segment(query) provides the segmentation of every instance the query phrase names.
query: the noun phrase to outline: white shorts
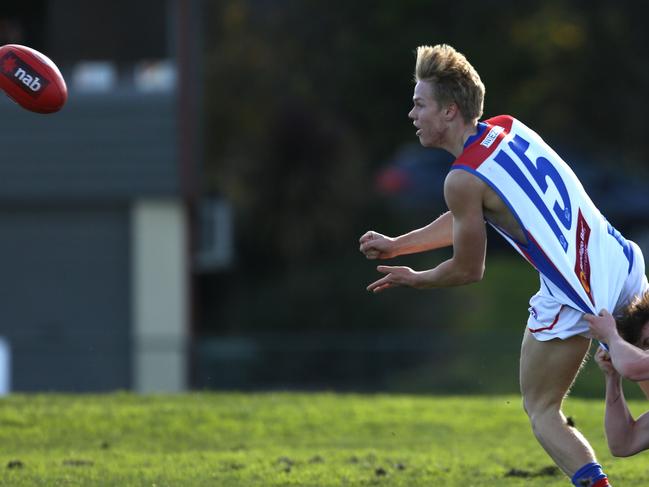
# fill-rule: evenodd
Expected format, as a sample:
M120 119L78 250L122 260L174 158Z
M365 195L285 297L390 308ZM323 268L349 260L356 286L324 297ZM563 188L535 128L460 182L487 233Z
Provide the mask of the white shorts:
M557 338L564 339L577 335L581 335L590 338L588 324L583 318L583 311L573 308L558 301L550 293L545 286L541 284L541 289L530 299L529 316L526 326L534 338L540 341L546 341ZM632 269L627 278L614 310L608 310L614 315L619 312L636 297L649 289L649 285L645 272L645 265L641 250L634 242L630 242L634 251L634 260Z

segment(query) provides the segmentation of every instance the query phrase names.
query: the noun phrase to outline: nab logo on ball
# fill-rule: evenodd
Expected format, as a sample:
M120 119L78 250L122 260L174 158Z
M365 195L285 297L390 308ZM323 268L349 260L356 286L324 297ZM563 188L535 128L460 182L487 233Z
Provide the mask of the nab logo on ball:
M64 79L58 67L45 55L29 47L16 44L8 44L0 47L0 89L12 100L22 107L32 112L45 114L59 111L67 101L67 87Z
M13 53L9 53L0 59L0 70L4 76L8 78L27 93L36 98L47 88L49 81L41 74L12 54Z

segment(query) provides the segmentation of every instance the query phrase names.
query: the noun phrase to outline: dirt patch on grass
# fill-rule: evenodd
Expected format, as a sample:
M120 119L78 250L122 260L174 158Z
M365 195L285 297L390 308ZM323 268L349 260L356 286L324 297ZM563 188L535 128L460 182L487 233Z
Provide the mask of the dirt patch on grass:
M546 466L534 471L527 470L514 468L510 469L506 474L505 472L505 477L511 477L528 478L550 476L557 476L561 474L561 472L559 468L555 466Z

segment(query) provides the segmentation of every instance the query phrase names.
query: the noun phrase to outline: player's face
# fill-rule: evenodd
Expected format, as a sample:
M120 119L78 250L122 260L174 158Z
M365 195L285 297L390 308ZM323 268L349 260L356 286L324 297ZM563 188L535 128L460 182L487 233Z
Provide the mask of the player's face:
M429 147L442 147L446 135L447 127L444 118L445 109L434 99L432 84L426 81L418 81L414 87L413 102L414 106L408 115L413 121L413 125L418 129L416 133L422 146Z

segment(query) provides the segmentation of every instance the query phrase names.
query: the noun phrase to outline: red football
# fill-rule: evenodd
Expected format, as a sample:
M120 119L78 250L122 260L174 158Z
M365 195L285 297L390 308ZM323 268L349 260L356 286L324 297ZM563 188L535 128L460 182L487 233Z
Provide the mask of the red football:
M25 46L14 44L9 44L0 47L0 86L9 97L25 109L40 113L51 113L60 110L67 100L67 89L66 84L58 68L48 57L37 51Z

